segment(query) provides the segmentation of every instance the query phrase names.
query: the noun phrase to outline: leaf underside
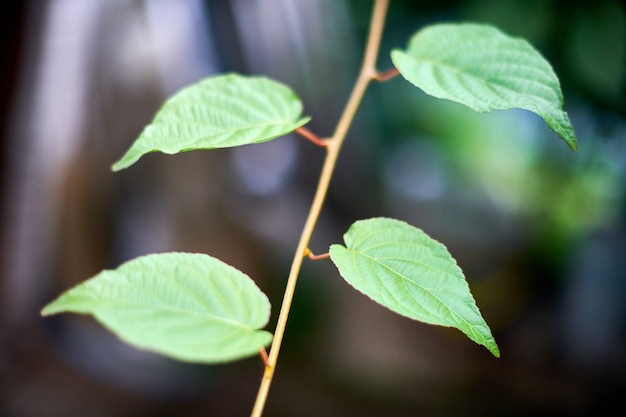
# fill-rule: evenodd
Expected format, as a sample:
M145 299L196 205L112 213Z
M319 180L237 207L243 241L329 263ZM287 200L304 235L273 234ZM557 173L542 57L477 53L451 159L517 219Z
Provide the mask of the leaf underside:
M392 50L392 61L404 78L431 96L454 101L465 105L478 112L516 108L526 109L542 117L548 126L563 139L572 150L577 150L578 146L576 137L567 113L562 110L563 98L558 79L549 63L526 40L510 37L492 26L470 23L457 24L441 24L429 26L419 31L410 39L407 50Z
M270 314L270 305L268 299L248 276L233 267L207 255L184 253L165 253L145 256L127 262L116 269L105 271L67 291L41 311L44 316L65 312L89 314L127 343L139 348L153 351L178 360L199 363L220 363L234 360L257 354L259 349L271 343L272 335L268 332L260 329L267 324Z
M422 231L401 221L387 218L374 218L355 222L344 236L345 246L336 244L331 246L330 255L341 275L349 284L378 303L401 315L426 323L457 328L478 344L485 346L494 356L499 357L499 349L470 292L469 287L461 270L443 245L429 237Z
M129 167L145 154L158 151L169 154L202 149L216 149L264 142L287 134L308 122L310 118L301 116L302 104L294 92L281 83L262 77L252 77L235 74L227 74L208 78L184 88L167 100L155 116L152 122L146 126L127 152L111 167L115 172Z

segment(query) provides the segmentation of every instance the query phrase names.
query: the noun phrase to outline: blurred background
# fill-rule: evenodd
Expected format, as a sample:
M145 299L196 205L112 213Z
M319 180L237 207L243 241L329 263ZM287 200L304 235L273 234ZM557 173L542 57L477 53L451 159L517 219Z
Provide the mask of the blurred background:
M320 173L323 151L295 135L239 148L167 156L152 153L127 170L113 174L109 166L123 154L166 97L187 84L216 73L232 71L270 76L291 86L303 100L310 128L321 136L331 135L358 72L372 1L294 0L27 0L5 4L0 15L0 121L2 173L0 187L0 416L7 417L243 416L249 414L264 367L258 357L217 367L177 363L124 345L88 317L66 315L42 319L38 311L61 292L103 270L142 254L174 250L210 253L251 275L273 303L272 331L291 260ZM565 104L581 144L575 154L531 112L513 111L476 114L460 105L429 98L399 77L370 87L345 145L311 248L317 254L339 242L352 221L381 215L403 219L444 243L464 270L478 304L503 352L499 360L455 330L425 325L397 316L348 287L329 261L305 262L266 412L267 416L587 416L609 409L624 412L623 391L626 386L626 10L620 0L568 1L560 0L392 0L378 64L381 71L390 67L389 51L405 46L411 34L428 23L468 20L495 24L507 33L527 38L553 65L564 90Z

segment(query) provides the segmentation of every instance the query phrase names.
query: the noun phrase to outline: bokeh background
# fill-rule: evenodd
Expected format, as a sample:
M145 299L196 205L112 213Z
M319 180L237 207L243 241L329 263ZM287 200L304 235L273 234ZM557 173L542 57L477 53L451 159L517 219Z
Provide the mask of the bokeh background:
M0 415L6 417L245 416L251 410L263 367L258 357L217 367L177 363L124 345L89 318L69 315L42 319L38 310L62 291L100 272L141 254L173 250L207 252L247 272L270 297L274 311L269 330L273 328L291 260L320 171L324 151L293 135L258 145L173 156L151 154L129 169L113 175L109 166L125 151L165 98L184 85L221 71L268 75L291 86L305 102L305 113L314 117L309 127L321 136L331 135L360 65L372 1L329 0L28 0L3 4L0 15L1 241L0 309ZM389 50L405 46L410 35L428 23L466 20L493 23L509 34L526 37L553 64L563 87L566 105L581 144L575 154L533 114L522 110L477 114L461 106L427 97L400 78L371 86L351 130L310 248L320 254L341 238L353 220L386 215L408 221L444 243L464 270L482 312L503 352L499 360L455 330L428 326L392 314L343 283L330 261L305 262L266 412L267 416L579 416L624 413L623 391L626 386L626 10L619 0L570 1L560 0L392 0L379 61L380 70L390 68Z

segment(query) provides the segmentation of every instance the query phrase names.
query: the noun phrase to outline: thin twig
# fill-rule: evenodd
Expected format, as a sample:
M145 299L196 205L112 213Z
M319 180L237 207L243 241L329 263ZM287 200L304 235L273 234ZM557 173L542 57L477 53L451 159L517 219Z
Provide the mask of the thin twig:
M326 155L315 195L296 250L288 279L268 360L252 412L251 417L260 417L263 411L276 367L278 357L299 273L313 232L323 205L336 163L339 151L366 90L376 71L375 66L377 58L389 0L375 0L364 58L358 78L332 137L325 141L328 151Z

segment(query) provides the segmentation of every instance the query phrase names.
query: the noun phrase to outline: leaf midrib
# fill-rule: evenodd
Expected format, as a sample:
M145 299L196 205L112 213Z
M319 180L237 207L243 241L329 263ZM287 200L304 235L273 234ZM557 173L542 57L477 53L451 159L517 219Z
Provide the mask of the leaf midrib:
M484 338L484 335L476 327L476 326L467 321L464 317L453 311L442 299L431 292L431 290L398 272L389 266L381 262L377 259L365 253L350 249L347 250L356 254L359 254L393 273L403 279L403 282L406 288L406 281L410 282L417 286L430 295L449 311L453 316L459 319L475 330ZM420 261L414 261L417 263L435 271L442 272L449 275L450 273L432 266ZM412 295L409 290L409 294L418 304L422 304ZM380 282L383 283L383 280L379 278ZM463 304L467 305L464 301Z
M427 63L435 67L440 67L453 73L459 74L469 78L472 78L482 83L486 86L497 86L519 96L526 97L531 97L534 99L539 99L547 103L548 108L559 108L550 104L552 103L543 97L535 94L530 94L526 92L522 93L497 80L492 80L472 73L464 69L453 66L449 64L431 59L416 58L408 54L406 55L416 60L418 64L423 63ZM547 88L550 92L555 93L549 84L545 84L537 80L519 77L515 77L525 81L529 81ZM498 94L494 93L492 87L488 87L491 92L500 98ZM447 89L441 86L439 82L437 82L442 90L447 91ZM464 87L466 91L470 92L472 91ZM559 99L557 93L557 99ZM505 100L511 100L505 98ZM517 107L514 104L513 107Z
M162 311L172 311L184 316L200 316L201 318L220 322L229 324L229 325L251 331L259 330L253 327L231 319L217 315L204 312L199 312L176 307L168 305L146 303L134 302L123 302L111 300L106 300L106 306L110 307L118 306L123 307L151 307L155 312ZM97 309L90 309L92 314L99 315Z

